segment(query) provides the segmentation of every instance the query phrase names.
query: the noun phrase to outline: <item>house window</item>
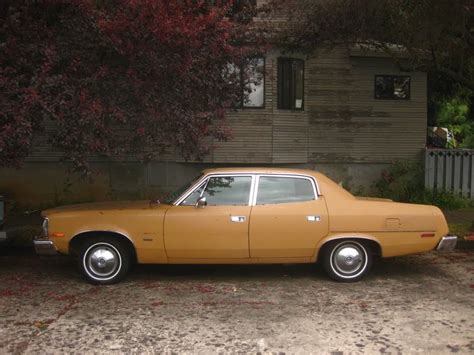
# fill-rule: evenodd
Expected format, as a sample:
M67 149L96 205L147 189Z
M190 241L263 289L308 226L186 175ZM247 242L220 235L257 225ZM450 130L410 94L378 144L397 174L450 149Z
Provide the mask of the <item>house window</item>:
M390 100L410 100L410 76L379 75L375 75L375 99Z
M242 88L242 92L236 103L232 106L236 108L264 108L265 80L265 59L262 57L247 58L242 65L230 64L226 67L225 75L230 83L237 81L239 82Z
M246 64L241 72L242 72L242 83L244 94L242 97L242 102L241 106L249 108L260 108L264 107L264 74L265 60L261 57L254 58L248 59Z
M299 110L303 110L304 106L304 61L299 59L283 58L278 58L278 109Z

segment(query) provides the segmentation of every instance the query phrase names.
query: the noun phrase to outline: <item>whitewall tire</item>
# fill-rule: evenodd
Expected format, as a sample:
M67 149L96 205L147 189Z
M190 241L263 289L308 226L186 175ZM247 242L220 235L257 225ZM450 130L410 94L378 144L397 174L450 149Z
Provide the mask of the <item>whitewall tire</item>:
M118 282L124 278L130 267L130 252L120 242L112 237L95 237L86 242L82 246L79 255L79 266L84 277L92 284L113 284Z
M332 279L342 282L352 282L357 281L364 277L370 270L372 266L373 256L370 247L362 241L358 240L339 240L337 241L333 241L324 247L322 255L322 262L325 270Z

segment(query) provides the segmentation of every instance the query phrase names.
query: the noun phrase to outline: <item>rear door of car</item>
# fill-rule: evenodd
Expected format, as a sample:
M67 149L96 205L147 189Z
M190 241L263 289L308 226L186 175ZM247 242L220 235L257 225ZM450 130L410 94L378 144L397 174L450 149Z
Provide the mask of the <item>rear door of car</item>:
M250 258L304 258L313 256L318 241L327 235L329 223L327 209L324 199L318 195L316 182L313 177L301 175L257 175L256 180L256 187L253 199L249 230Z

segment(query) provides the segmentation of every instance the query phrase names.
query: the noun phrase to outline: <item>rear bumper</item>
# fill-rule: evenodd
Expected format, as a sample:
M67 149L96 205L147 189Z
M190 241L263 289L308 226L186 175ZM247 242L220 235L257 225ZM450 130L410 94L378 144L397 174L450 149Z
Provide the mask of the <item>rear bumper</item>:
M436 250L441 251L450 251L454 249L456 245L457 239L458 239L457 236L449 235L442 237L436 249Z
M57 249L54 244L51 240L43 239L35 239L33 240L35 251L36 253L40 255L56 255L57 253Z

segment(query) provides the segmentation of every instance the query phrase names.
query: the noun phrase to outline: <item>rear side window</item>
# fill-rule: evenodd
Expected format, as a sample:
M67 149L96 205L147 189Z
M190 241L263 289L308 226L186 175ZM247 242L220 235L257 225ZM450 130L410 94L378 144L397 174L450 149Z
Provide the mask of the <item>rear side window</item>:
M221 205L248 205L249 203L251 185L252 177L248 176L231 176L227 177L211 177L202 196L206 198L208 205L220 206Z
M259 180L256 205L277 204L310 201L315 199L315 195L313 186L310 180L304 178L282 177L269 177L261 176Z

